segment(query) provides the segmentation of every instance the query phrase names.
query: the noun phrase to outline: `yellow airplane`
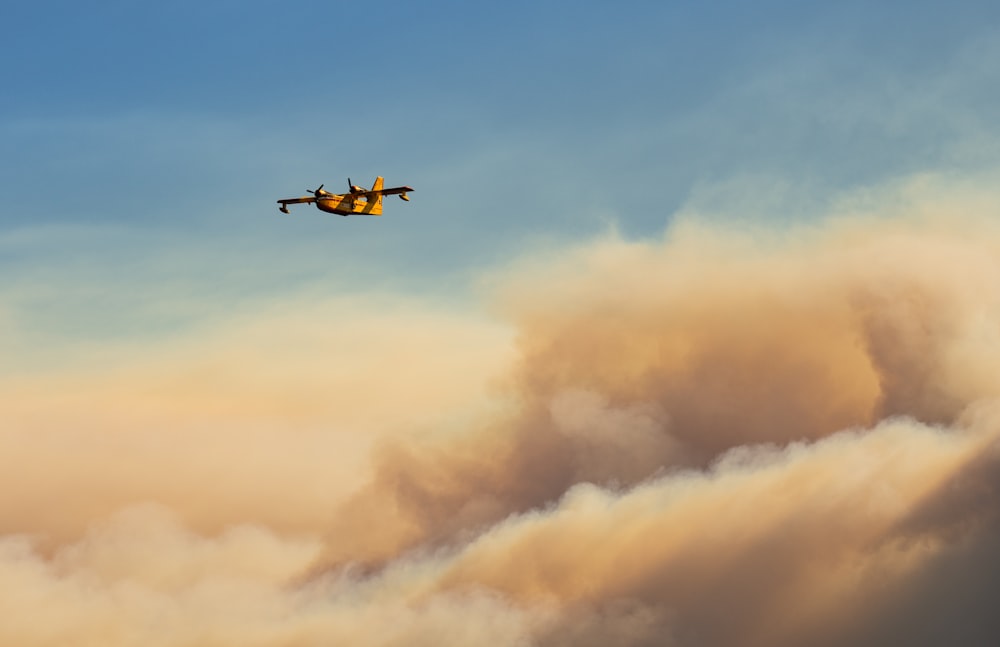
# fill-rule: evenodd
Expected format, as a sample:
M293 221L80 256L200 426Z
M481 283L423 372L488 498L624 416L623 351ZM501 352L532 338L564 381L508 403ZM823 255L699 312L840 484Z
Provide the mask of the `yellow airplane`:
M352 184L348 177L349 192L345 194L335 194L325 191L322 184L315 190L306 190L313 196L278 200L279 210L284 213L289 214L288 205L293 204L314 203L320 210L344 216L353 215L381 215L383 207L383 195L398 195L402 200L409 201L407 193L413 191L412 187L406 186L384 189L384 177L378 176L371 190Z

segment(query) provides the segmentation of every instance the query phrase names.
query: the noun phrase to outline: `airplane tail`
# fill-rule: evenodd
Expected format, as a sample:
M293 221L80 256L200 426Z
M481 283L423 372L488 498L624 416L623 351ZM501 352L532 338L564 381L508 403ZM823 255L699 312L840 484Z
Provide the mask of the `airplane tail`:
M373 197L370 195L368 199L373 202L370 213L373 215L381 215L382 211L383 201L384 197L380 192ZM384 185L384 178L378 175L371 189L374 192L383 190Z
M377 176L372 188L372 192L382 190L384 186L384 178L381 176ZM375 209L380 215L383 201L383 195L379 193L375 199Z

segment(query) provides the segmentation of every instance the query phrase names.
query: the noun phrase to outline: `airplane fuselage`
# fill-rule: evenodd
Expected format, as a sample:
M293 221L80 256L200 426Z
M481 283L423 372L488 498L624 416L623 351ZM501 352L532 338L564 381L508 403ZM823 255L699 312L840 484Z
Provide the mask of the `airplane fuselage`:
M341 215L361 214L362 215L382 215L382 199L366 200L364 196L360 197L352 198L346 195L333 195L318 198L315 203L318 208L325 212Z

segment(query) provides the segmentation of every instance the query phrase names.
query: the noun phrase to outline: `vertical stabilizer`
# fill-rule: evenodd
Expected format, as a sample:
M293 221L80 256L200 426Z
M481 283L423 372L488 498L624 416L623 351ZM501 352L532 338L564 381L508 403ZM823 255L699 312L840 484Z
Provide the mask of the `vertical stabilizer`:
M369 195L367 200L371 203L369 213L372 215L381 215L382 211L383 201L384 196L380 193L376 193L375 195ZM384 178L378 175L371 190L373 192L377 192L382 190L384 186Z

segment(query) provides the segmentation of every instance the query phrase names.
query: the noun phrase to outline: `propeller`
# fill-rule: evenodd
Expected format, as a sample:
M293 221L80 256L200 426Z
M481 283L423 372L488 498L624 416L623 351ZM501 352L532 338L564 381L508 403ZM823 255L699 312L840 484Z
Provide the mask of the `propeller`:
M365 189L362 187L353 185L351 180L348 176L348 184L350 193L364 193Z
M306 191L309 193L313 194L317 198L324 194L323 188L324 184L322 184L315 190L311 190L307 189Z

